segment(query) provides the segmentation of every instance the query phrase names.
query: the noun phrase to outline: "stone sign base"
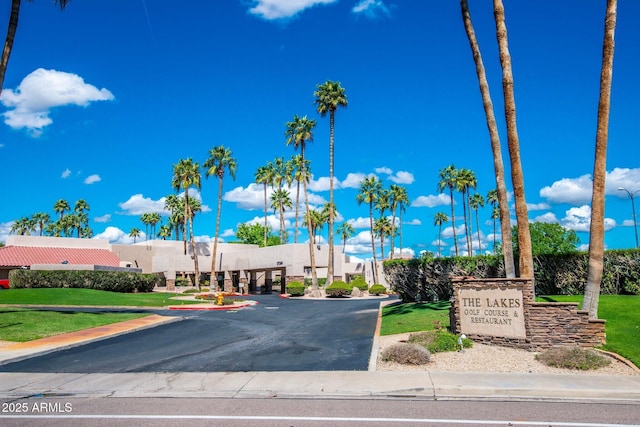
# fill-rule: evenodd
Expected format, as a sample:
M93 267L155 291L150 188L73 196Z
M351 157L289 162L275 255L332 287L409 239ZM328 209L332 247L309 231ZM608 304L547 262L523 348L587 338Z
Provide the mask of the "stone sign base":
M450 311L450 321L452 333L463 334L477 342L536 351L556 346L572 346L591 347L606 343L605 320L590 320L587 311L578 310L578 303L565 303L535 302L533 283L531 279L522 278L506 279L499 278L489 279L478 279L470 277L456 277L452 279L453 295Z

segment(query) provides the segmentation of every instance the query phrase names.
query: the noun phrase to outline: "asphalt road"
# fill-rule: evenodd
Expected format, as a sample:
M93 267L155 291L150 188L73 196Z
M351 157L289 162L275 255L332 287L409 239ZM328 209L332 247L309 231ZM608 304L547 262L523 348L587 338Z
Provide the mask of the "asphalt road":
M187 311L169 311L156 313L182 317L180 321L144 330L2 366L0 372L103 373L142 372L194 372L367 370L378 313L379 299L323 301L281 299L277 294L251 297L259 301L257 305L239 310Z

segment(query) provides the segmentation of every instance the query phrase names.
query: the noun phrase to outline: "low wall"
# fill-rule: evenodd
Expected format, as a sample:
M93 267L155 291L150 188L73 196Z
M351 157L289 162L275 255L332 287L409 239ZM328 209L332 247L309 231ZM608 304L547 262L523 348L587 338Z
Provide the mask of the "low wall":
M476 342L533 350L541 350L556 346L573 346L590 347L602 345L606 342L605 321L600 319L590 320L587 311L578 310L578 303L554 303L534 301L533 284L530 279L479 279L468 277L457 277L452 279L454 295L451 301L450 316L451 329L453 333L466 335Z

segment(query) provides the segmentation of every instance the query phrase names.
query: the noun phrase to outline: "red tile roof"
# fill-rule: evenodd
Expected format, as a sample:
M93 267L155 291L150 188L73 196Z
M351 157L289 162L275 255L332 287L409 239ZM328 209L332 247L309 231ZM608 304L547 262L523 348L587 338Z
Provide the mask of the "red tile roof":
M30 266L34 264L61 264L64 260L69 264L99 265L104 266L120 266L120 260L116 255L105 249L91 249L69 248L45 247L8 246L0 248L0 267L11 267Z

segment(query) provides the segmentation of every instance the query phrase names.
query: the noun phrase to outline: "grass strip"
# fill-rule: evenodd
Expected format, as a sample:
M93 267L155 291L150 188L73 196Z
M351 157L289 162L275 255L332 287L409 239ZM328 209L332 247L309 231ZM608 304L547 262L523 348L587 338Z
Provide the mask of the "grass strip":
M123 293L86 289L56 288L36 288L34 289L12 289L0 291L0 304L23 305L84 306L127 306L150 307L163 307L169 305L177 305L202 303L201 301L177 300L171 298L181 294L156 292L150 293Z
M91 313L68 311L40 310L12 308L0 308L0 341L24 342L60 334L82 330L105 325L148 316L148 313Z

